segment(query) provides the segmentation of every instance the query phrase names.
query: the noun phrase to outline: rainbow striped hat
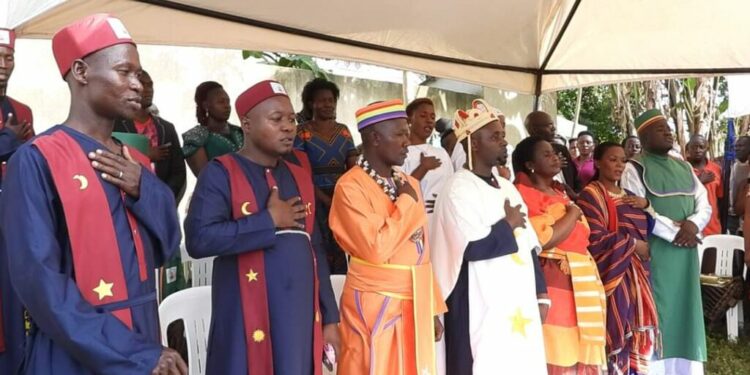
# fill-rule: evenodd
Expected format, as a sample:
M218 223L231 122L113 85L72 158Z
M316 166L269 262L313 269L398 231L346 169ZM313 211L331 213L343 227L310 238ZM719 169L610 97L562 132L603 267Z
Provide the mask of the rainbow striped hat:
M403 118L407 118L403 101L399 99L392 99L394 100L382 101L373 103L356 111L355 115L358 125L358 130L361 131L367 127L387 120Z

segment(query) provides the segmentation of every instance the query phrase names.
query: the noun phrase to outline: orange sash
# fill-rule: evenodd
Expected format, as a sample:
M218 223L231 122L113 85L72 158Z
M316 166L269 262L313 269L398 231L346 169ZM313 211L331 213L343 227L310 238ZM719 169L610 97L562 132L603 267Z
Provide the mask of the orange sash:
M417 373L421 374L426 368L430 374L436 374L435 365L435 351L433 318L435 314L433 310L434 300L432 264L428 263L415 265L382 264L378 265L373 264L359 258L351 257L346 283L355 290L380 294L392 298L406 300L412 300L413 304L414 327Z

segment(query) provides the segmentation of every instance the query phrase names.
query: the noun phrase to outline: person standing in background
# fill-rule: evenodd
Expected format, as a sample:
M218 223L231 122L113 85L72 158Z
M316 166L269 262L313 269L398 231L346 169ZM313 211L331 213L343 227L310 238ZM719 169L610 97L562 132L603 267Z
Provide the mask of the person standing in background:
M295 149L305 152L310 163L316 199L316 217L327 259L332 274L346 274L347 268L346 256L334 239L329 226L328 220L333 192L337 181L356 161L356 149L351 135L346 125L336 122L336 113L337 103L340 93L339 89L334 83L321 78L316 78L306 84L302 93L302 100L306 107L310 108L312 113L312 119L298 127L294 145Z
M238 151L243 145L244 137L240 127L230 124L228 120L231 114L231 104L229 96L219 83L212 81L202 82L197 88L195 93L196 115L199 124L181 135L184 141L182 150L188 165L193 173L197 178L204 166L214 158L229 153Z
M711 217L708 223L701 233L705 236L721 234L721 227L719 207L718 202L723 196L723 186L721 168L718 164L708 159L706 154L708 146L706 139L701 135L697 134L692 136L686 146L687 152L687 160L692 166L694 172L707 191L707 197L712 209Z
M578 144L578 138L571 138L567 140L568 144L568 149L572 158L576 159L579 155L578 148L577 142Z
M735 142L736 159L732 167L730 176L729 197L729 218L728 229L730 234L742 235L743 231L743 218L745 211L745 197L748 177L750 177L750 163L747 162L750 155L750 136L745 135L739 137Z
M566 191L571 198L575 199L575 192L580 190L580 183L578 177L578 172L574 160L565 144L559 144L555 142L556 128L553 118L547 113L540 111L536 111L529 114L524 121L524 125L529 135L533 137L540 137L551 144L559 158L561 170L559 175L555 177L556 181L563 183L566 187ZM514 168L515 175L519 178L519 171Z
M150 151L148 155L150 159L155 165L155 172L159 178L169 186L175 197L175 202L178 206L185 192L186 182L186 170L184 158L177 133L173 124L166 120L149 112L153 102L154 91L152 78L144 69L139 77L144 89L141 104L141 109L133 120L121 119L115 122L114 132L134 133L146 136L149 141Z
M624 148L626 155L626 159L629 160L633 159L637 155L638 155L642 152L642 148L640 140L637 136L631 135L625 138L622 143L622 147Z
M420 185L423 195L428 219L431 219L437 197L444 183L454 172L450 157L443 148L435 147L427 143L435 128L435 114L433 102L427 98L417 98L406 106L407 121L410 127L410 142L406 159L402 167L403 171L420 181Z
M593 134L587 131L583 131L578 134L577 143L578 156L573 159L575 162L578 173L579 188L582 190L589 181L593 178L595 171L593 157L593 153L595 145L595 140Z

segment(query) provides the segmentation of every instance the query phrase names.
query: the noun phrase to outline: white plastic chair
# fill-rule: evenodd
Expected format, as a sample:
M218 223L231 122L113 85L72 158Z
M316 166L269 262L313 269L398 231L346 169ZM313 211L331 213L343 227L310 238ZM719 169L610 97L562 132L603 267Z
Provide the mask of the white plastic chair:
M167 346L167 328L172 322L183 319L188 350L189 370L190 375L203 375L205 371L207 352L207 344L211 318L211 286L204 286L185 289L168 296L159 307L159 311L161 330L162 345Z
M192 278L192 287L205 286L210 286L212 282L212 274L213 264L215 257L206 257L208 258L194 259L191 260Z
M346 275L331 275L331 280L332 288L334 292L336 300L338 306L340 306L340 301L346 279Z
M711 235L704 238L702 244L698 247L699 255L699 259L702 265L705 250L711 248L716 248L716 266L713 273L717 276L724 277L732 277L734 254L735 250L739 250L744 251L744 241L743 237L731 235ZM741 299L736 305L728 310L726 314L728 339L736 342L738 336L740 323L744 319L743 314L743 303ZM742 278L745 274L745 267L743 262L742 271Z

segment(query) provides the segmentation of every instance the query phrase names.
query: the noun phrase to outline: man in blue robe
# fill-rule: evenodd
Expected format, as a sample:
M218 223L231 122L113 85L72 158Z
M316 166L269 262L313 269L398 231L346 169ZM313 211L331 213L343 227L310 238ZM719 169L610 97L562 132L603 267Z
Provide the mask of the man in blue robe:
M30 315L30 329L26 342L24 362L20 374L187 374L187 367L175 351L161 347L153 270L178 249L180 237L173 196L169 188L143 165L147 160L142 154L123 146L111 137L114 118L132 118L139 108L142 87L138 79L141 68L136 48L123 23L105 13L84 18L60 30L53 38L53 51L61 74L72 92L69 118L18 149L11 159L0 200L0 236L7 253L11 284Z
M236 105L245 136L245 144L239 152L211 161L202 171L194 192L185 225L187 252L197 258L215 256L212 286L212 320L208 347L207 374L248 374L305 375L320 374L323 342L337 349L339 341L338 330L339 314L331 286L328 265L320 244L320 234L313 221L314 194L309 173L299 166L283 161L282 157L290 152L295 134L295 113L284 88L278 82L262 81L238 96Z

